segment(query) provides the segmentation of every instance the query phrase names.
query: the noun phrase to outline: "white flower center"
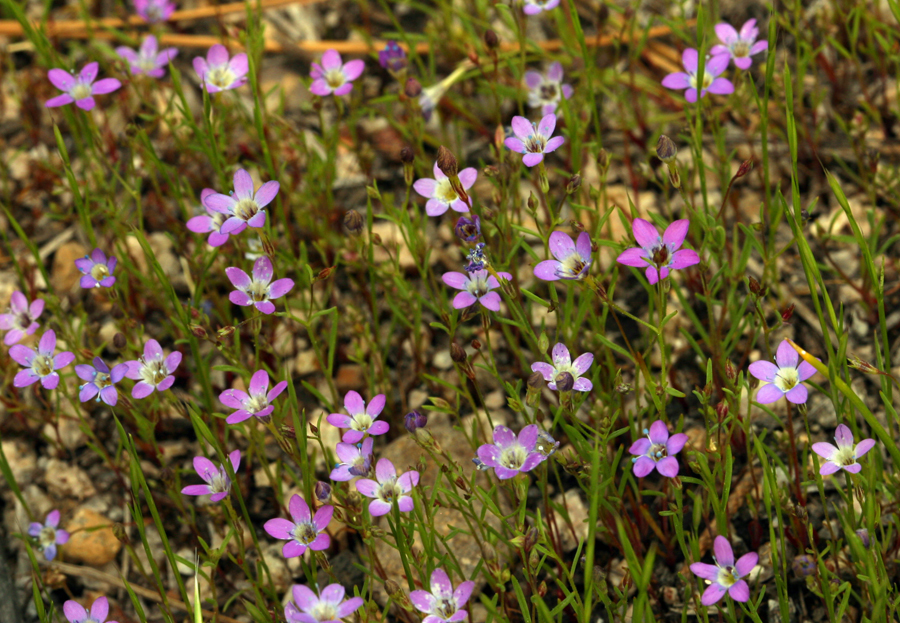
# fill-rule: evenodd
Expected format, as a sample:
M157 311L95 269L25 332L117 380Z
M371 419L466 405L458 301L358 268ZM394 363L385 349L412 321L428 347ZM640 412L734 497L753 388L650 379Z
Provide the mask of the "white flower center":
M82 82L78 82L72 88L69 93L71 97L77 101L90 97L92 94L92 86L88 84Z
M716 583L724 587L728 588L734 585L738 581L734 574L734 567L719 567L719 570Z
M238 201L233 210L233 214L239 218L246 221L250 219L259 212L260 208L254 198L246 198Z
M95 263L90 270L90 274L97 282L101 281L109 275L109 270L106 264Z
M236 79L235 75L227 64L212 68L207 71L205 78L206 82L210 83L222 89L229 87Z
M560 98L560 93L557 82L544 82L539 88L539 96L542 101L548 104L552 104L558 102Z
M50 375L54 371L53 360L50 356L37 354L32 363L32 369L38 376L43 377Z
M453 600L445 599L437 599L432 613L433 614L445 620L450 618L456 611L456 605Z
M317 538L318 534L317 528L313 522L309 521L297 524L290 534L294 539L302 544L307 545L311 543Z
M260 302L268 300L268 283L254 279L251 283L247 291L248 294L254 302Z
M252 394L245 405L246 410L251 413L256 413L265 409L268 405L268 401L264 392L259 394Z
M56 529L51 526L44 526L41 530L38 538L41 545L45 548L55 543L56 539Z
M224 470L222 467L222 470L217 472L213 477L209 485L211 493L227 492L230 488L230 483Z
M524 142L526 150L531 153L543 153L548 139L541 134L534 131Z
M509 469L516 470L520 469L524 463L527 457L526 449L518 443L514 443L501 451L499 462L505 467Z
M432 197L448 205L454 202L459 198L457 194L451 186L449 178L444 178L436 180L436 186Z
M318 621L332 621L337 619L337 609L334 605L327 602L320 601L310 610L310 614Z
M155 387L170 375L164 360L160 359L148 361L143 361L139 374L143 381Z
M365 412L352 416L350 427L352 429L361 432L365 432L373 423L373 418Z
M487 283L487 277L483 276L475 277L471 275L468 282L466 285L466 290L477 298L480 298L488 293L490 289Z
M156 57L155 52L152 56L148 55L146 56L142 54L138 59L136 64L142 71L147 72L151 71L157 68Z
M695 89L700 90L704 90L708 88L711 84L713 78L709 71L705 70L703 78L703 84L702 89L697 86L697 74L690 74L690 86Z
M839 446L837 451L832 457L831 461L840 466L847 466L856 463L855 447L851 446L845 446L841 447Z
M577 279L582 276L582 272L588 265L578 254L574 253L562 261L561 261L557 272L560 277L566 279Z
M15 313L10 310L8 313L12 316L12 328L24 331L30 326L33 319L29 311L26 310L19 313Z
M324 75L325 80L329 86L334 90L342 86L346 81L342 68L337 68L326 71Z
M780 368L774 379L774 384L784 392L787 392L794 388L799 382L799 373L797 368L792 367L788 368Z
M110 375L106 373L100 372L95 371L94 376L92 383L99 389L103 389L112 385L113 385Z
M742 39L740 39L731 46L731 50L734 57L745 57L749 56L750 47L749 42Z
M376 495L379 500L392 504L394 500L400 498L403 494L401 487L397 484L396 477L389 479L386 483L381 483Z

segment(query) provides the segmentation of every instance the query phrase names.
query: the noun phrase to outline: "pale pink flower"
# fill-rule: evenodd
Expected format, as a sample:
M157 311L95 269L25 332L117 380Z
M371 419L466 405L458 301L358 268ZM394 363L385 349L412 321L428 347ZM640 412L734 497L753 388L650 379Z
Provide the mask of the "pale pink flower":
M352 90L353 86L352 82L362 74L365 68L364 61L357 59L343 63L341 55L335 50L331 49L323 53L321 64L313 62L311 74L313 81L309 88L313 94L321 96L333 95L340 96L347 94Z
M48 71L48 78L53 85L65 93L50 99L45 103L45 107L58 107L74 102L80 108L84 110L92 110L95 105L94 95L107 94L118 90L122 85L119 80L112 78L103 79L95 82L98 73L99 65L96 61L86 64L77 77L62 69L55 68Z

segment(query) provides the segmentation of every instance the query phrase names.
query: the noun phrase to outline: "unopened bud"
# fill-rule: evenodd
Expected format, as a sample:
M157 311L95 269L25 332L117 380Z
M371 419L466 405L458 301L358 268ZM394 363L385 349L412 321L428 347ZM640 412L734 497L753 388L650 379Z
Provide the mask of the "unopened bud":
M488 165L483 168L482 173L487 177L495 177L499 172L499 168L495 165Z
M737 172L734 177L734 179L738 179L748 174L753 168L753 160L749 159L742 162Z
M411 164L414 160L414 153L412 149L408 146L404 146L400 151L400 157L401 161L405 164Z
M362 506L362 496L356 491L351 491L344 497L345 506L351 510L355 514L360 514Z
M117 540L124 545L130 545L130 540L125 530L124 526L121 522L117 522L112 526L113 533Z
M855 531L855 533L860 540L861 540L862 544L865 549L869 549L870 545L870 538L868 530L864 528Z
M404 418L404 424L409 433L415 433L417 429L424 428L427 424L428 419L426 414L414 410L406 414Z
M557 390L563 392L567 392L573 389L575 380L572 374L568 372L560 372L554 380Z
M748 276L748 286L750 290L754 295L759 296L761 291L762 291L762 287L760 283L752 276Z
M547 593L548 588L546 583L547 582L542 580L538 588L537 592L538 596L544 598Z
M201 339L206 338L207 334L206 330L200 325L193 324L189 326L193 335Z
M677 155L677 148L672 140L664 134L659 137L656 149L656 153L658 158L665 163L673 162Z
M437 166L446 177L450 178L458 176L458 165L456 157L445 146L439 146L437 154Z
M465 349L457 343L453 341L450 348L451 359L456 363L465 363L467 359L467 355Z
M787 307L782 313L782 320L784 323L788 323L792 317L795 307L793 303Z
M379 233L373 233L372 236L372 243L377 246L381 246L382 244L382 239Z
M483 347L481 343L477 338L473 338L471 342L472 349L479 350Z
M330 498L332 493L332 489L331 485L325 482L321 481L317 481L314 488L314 494L317 500L323 503L327 502Z
M582 180L580 175L576 174L569 179L567 183L566 190L567 194L572 194L576 192L580 188Z
M387 595L396 601L399 596L403 594L398 583L393 580L389 579L385 581L384 588Z
M725 372L728 379L734 381L737 377L737 371L733 363L729 359L725 359Z
M673 166L668 169L669 173L669 179L671 184L673 188L680 188L681 184L680 175L677 167Z
M536 527L532 527L524 534L523 544L523 548L527 553L531 551L537 542L540 535Z
M127 344L126 337L121 332L117 332L114 336L112 342L113 346L116 350L120 350L124 349Z
M355 236L360 234L365 224L362 216L355 210L348 210L343 217L343 225L350 234Z
M727 416L729 412L729 407L727 403L721 400L720 402L716 404L715 409L717 416L719 422L722 422Z
M605 148L601 148L598 154L597 159L597 164L601 174L605 174L608 170L610 165L610 157L608 153Z
M416 441L424 448L429 449L435 452L441 452L441 448L430 432L424 428L419 428L414 432ZM421 473L424 470L424 466L416 470ZM448 407L447 412L450 412Z
M814 558L806 554L803 554L796 556L792 562L792 569L797 576L802 578L809 576L815 572L816 568L816 563Z
M527 387L535 389L542 389L545 383L545 380L543 376L540 372L533 372L528 378L527 383Z
M280 432L285 439L294 440L296 439L296 432L293 426L287 425L282 425L280 428Z
M414 78L409 78L406 83L404 89L404 93L407 97L411 99L417 99L422 92L422 86L419 81Z
M224 338L228 337L233 334L235 330L235 326L227 326L220 328L217 332L218 338Z
M878 369L870 363L855 355L848 356L848 366L852 368L860 371L866 374L877 374L881 372Z
M316 277L316 281L320 281L327 280L331 275L334 271L336 267L329 267L320 271Z
M458 220L454 228L454 232L459 239L464 242L474 242L481 236L480 218L474 214L472 220L465 216L461 216Z
M499 38L496 32L492 29L488 29L484 34L484 41L487 48L491 50L496 49L499 45Z
M529 211L533 213L536 212L538 205L538 200L534 193L535 192L531 192L526 202L527 207Z

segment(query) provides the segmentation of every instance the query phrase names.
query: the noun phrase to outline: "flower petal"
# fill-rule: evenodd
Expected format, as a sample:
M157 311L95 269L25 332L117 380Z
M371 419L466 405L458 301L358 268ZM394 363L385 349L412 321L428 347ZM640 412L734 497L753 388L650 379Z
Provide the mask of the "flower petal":
M757 391L756 400L759 404L770 404L780 399L785 393L775 385L770 383L763 386Z
M714 541L713 548L717 564L723 567L730 567L734 565L734 557L732 548L728 540L722 536L717 536Z
M760 380L771 382L774 380L779 371L778 366L768 361L760 360L750 364L748 370L752 376Z
M647 220L640 218L635 218L632 223L633 234L639 246L647 250L659 244L661 240L657 229Z

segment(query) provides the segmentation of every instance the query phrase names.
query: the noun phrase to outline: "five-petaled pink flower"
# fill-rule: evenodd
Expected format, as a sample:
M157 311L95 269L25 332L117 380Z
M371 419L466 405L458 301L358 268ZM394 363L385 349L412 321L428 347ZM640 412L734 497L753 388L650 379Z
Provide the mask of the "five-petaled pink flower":
M561 0L525 0L524 5L523 12L528 15L535 15L544 11L548 11L558 6Z
M232 484L227 472L223 465L216 467L207 457L198 456L193 459L193 464L196 471L206 484L200 485L190 485L183 488L181 492L186 495L204 495L211 494L210 501L217 502L228 496ZM241 459L240 450L235 450L228 455L234 473L238 471Z
M389 424L383 420L377 420L385 405L385 394L378 394L372 398L368 405L356 391L351 390L345 395L344 404L347 414L339 413L332 413L327 417L327 421L336 427L349 429L343 434L342 442L353 444L362 440L366 433L373 436L385 434L389 429Z
M295 494L291 498L289 502L289 510L292 520L277 518L267 521L264 526L265 531L274 538L289 541L283 547L283 555L287 558L301 556L308 548L314 551L326 550L330 544L330 537L325 531L333 515L334 507L329 505L323 506L317 510L313 518L308 504L300 496Z
M586 276L592 262L592 251L590 238L588 232L581 232L575 242L565 233L558 231L553 231L549 238L549 249L555 259L542 261L536 265L533 272L535 276L545 281L568 280L580 280Z
M182 360L182 354L175 350L165 357L158 341L150 338L144 346L144 355L137 360L131 360L125 363L129 366L126 376L130 379L138 381L133 388L132 397L136 399L142 399L157 391L165 391L173 385L175 380L173 373Z
M814 375L816 371L812 365L806 361L801 361L798 353L787 340L783 340L778 346L775 356L775 363L762 360L751 363L748 370L756 378L766 382L757 392L756 401L761 404L768 404L774 402L783 396L790 402L796 404L805 404L808 398L808 391L802 383Z
M240 306L255 306L258 311L265 314L272 314L275 310L275 305L270 301L286 295L294 286L293 279L283 278L272 282L273 274L273 265L267 256L261 256L255 261L252 273L252 278L244 271L236 267L229 267L225 269L226 275L237 290L232 292L229 296L229 300L233 303Z
M336 464L329 476L331 480L342 482L348 481L355 477L366 475L369 471L373 457L374 439L369 437L360 443L350 443L340 442L336 444L335 451L340 462Z
M253 181L249 173L243 169L238 169L233 176L234 190L232 196L221 193L215 193L206 196L204 204L207 207L228 217L220 227L220 233L225 234L238 234L247 227L263 228L266 218L265 206L272 202L279 192L280 184L276 181L268 181L255 190Z
M344 601L345 590L340 584L331 584L322 589L320 596L304 585L294 585L292 589L293 601L289 602L285 608L284 612L287 623L339 623L341 619L348 616L362 606L365 601L360 597L354 597Z
M859 473L862 467L856 460L864 455L875 446L875 439L864 439L854 446L854 440L851 429L843 423L837 426L835 437L836 446L826 442L819 442L812 445L813 451L827 461L820 468L820 475L826 475L833 474L842 469L851 473Z
M65 93L50 99L45 103L45 107L58 107L75 102L76 106L84 110L92 110L95 105L94 95L108 94L119 89L122 85L119 80L112 78L103 79L95 82L99 67L97 61L86 64L78 76L64 70L56 68L49 70L48 77L51 83Z
M44 308L44 299L36 299L29 304L27 299L21 291L14 291L11 297L8 311L0 316L0 330L8 331L3 342L8 346L15 344L24 337L34 334L39 325L35 320L41 315Z
M230 58L226 46L219 44L215 44L209 49L206 59L199 57L193 58L193 66L207 92L211 93L238 88L246 83L249 69L248 60L246 53L239 53Z
M149 23L154 23L168 20L171 15L175 11L176 5L172 2L168 0L134 0L135 9L137 14Z
M76 358L72 352L62 352L54 356L54 352L56 345L56 338L54 330L48 330L42 336L39 342L37 350L18 344L12 346L9 350L10 357L25 368L17 373L14 379L14 386L19 388L31 385L39 380L44 388L50 390L55 389L58 385L60 378L57 371L67 366Z
M414 507L414 500L409 494L419 481L419 472L412 470L404 473L398 477L394 466L388 458L382 458L376 464L375 470L376 480L362 479L356 481L356 487L359 493L369 498L373 498L368 507L371 516L376 517L384 515L391 511L394 502L398 505L399 512L411 512Z
M287 381L278 382L269 392L269 376L265 370L258 370L252 375L248 389L250 393L235 389L230 389L220 393L219 400L226 406L237 410L226 418L227 424L235 424L243 421L253 416L260 418L270 415L274 410L274 405L270 404L287 386Z
M703 594L701 600L702 604L708 606L716 603L727 593L737 602L747 602L750 597L750 591L747 582L741 579L749 574L758 562L758 553L747 553L735 562L733 551L729 542L723 536L717 536L714 542L714 565L702 563L694 563L690 565L691 571L697 576L707 581L709 585Z
M759 33L755 19L751 19L744 23L739 33L730 24L720 23L715 26L715 31L722 44L713 46L709 51L713 55L727 53L734 61L735 66L746 71L751 67L752 61L750 57L766 50L768 46L768 41L756 41Z
M457 272L447 272L442 277L443 282L450 287L461 290L453 299L452 306L456 309L462 309L472 306L477 302L487 309L498 312L500 308L501 298L499 294L493 290L500 287L499 281L485 269L464 274ZM498 271L497 275L511 281L512 274Z
M117 391L114 385L125 377L130 367L127 363L121 363L110 369L106 363L99 357L94 357L93 365L81 364L75 366L75 370L78 377L87 382L80 387L79 398L82 403L96 397L97 402L101 400L111 406L117 405Z
M80 281L80 287L87 289L98 287L112 287L117 279L112 275L117 264L117 258L110 256L108 259L104 252L96 247L89 256L75 260L75 265L83 275Z
M70 536L69 532L58 528L60 513L58 510L53 510L47 516L43 525L37 522L33 522L29 525L28 534L38 540L38 543L43 551L46 560L51 561L55 558L57 551L57 545L61 545L66 543Z
M66 601L63 606L63 612L70 623L116 623L116 621L105 621L108 614L109 607L107 597L101 596L94 601L91 607L90 616L82 605L73 600Z
M413 187L419 195L428 199L425 208L427 216L439 216L445 213L449 208L461 213L469 212L469 207L457 194L451 186L449 178L439 169L436 162L433 169L435 178L422 178L415 181ZM477 172L475 168L469 166L458 173L459 180L465 190L469 189L475 182L477 178Z
M221 232L222 225L229 217L230 213L223 213L212 209L207 203L208 198L213 195L217 194L216 191L210 188L206 188L201 191L200 197L202 207L206 210L207 214L198 215L188 220L186 227L191 231L197 233L210 233L207 241L210 246L217 247L223 245L228 239L230 234ZM246 223L239 227L239 230L246 228Z
M540 107L543 114L555 113L562 98L569 99L573 93L571 85L562 83L564 73L561 63L555 62L549 66L546 76L536 71L532 70L525 72L525 83L529 90L528 97L528 103L530 107Z
M442 568L436 568L432 573L430 580L430 592L423 590L415 590L410 593L410 600L415 608L421 612L427 614L422 623L453 623L466 619L468 615L466 611L461 609L468 601L474 588L475 583L471 581L464 581L454 590L448 574Z
M143 74L155 78L161 78L165 73L165 68L178 53L177 48L169 48L159 51L157 39L152 35L147 35L143 41L138 51L128 47L122 46L116 48L117 54L129 63L131 73L135 75Z
M552 350L553 365L545 362L536 362L532 364L531 371L541 373L551 390L557 391L556 379L565 372L571 375L574 383L572 389L574 391L589 392L592 388L592 382L588 379L581 376L586 373L592 364L594 355L586 352L572 361L569 351L563 343L557 343Z
M700 259L696 251L689 249L680 249L689 230L689 219L676 220L667 227L661 238L658 231L649 221L636 217L632 223L633 234L640 248L629 248L618 256L617 261L623 265L640 268L646 268L645 274L651 285L667 278L672 270L683 269L699 263Z
M512 120L512 130L516 136L505 139L504 144L512 151L523 154L523 162L527 167L532 167L542 162L545 154L553 152L566 141L562 136L552 137L556 123L556 115L551 113L544 116L537 125L524 117L514 116Z
M531 424L522 428L518 436L509 428L499 425L493 430L493 443L481 445L477 450L476 465L493 468L499 479L503 480L511 478L522 472L528 472L545 460L546 456L536 450L539 429L537 425Z
M629 449L629 453L633 455L633 473L639 477L645 477L655 469L662 475L671 478L677 477L679 470L679 464L674 455L681 451L688 439L687 434L679 433L670 436L666 425L662 420L657 420L647 429L643 431L646 436L635 441Z
M352 82L362 74L365 68L364 61L357 59L343 63L341 56L336 50L330 49L323 53L321 64L313 62L310 76L314 79L309 89L314 95L325 96L332 94L339 96L349 93L353 87Z
M687 89L685 97L688 102L693 103L698 99L698 50L689 48L683 51L682 59L686 72L676 72L668 74L662 81L662 86L672 89ZM731 94L734 90L734 86L728 79L717 77L726 70L731 55L725 54L718 54L706 60L702 87L699 87L700 92L699 97L704 97L707 91L716 94Z

